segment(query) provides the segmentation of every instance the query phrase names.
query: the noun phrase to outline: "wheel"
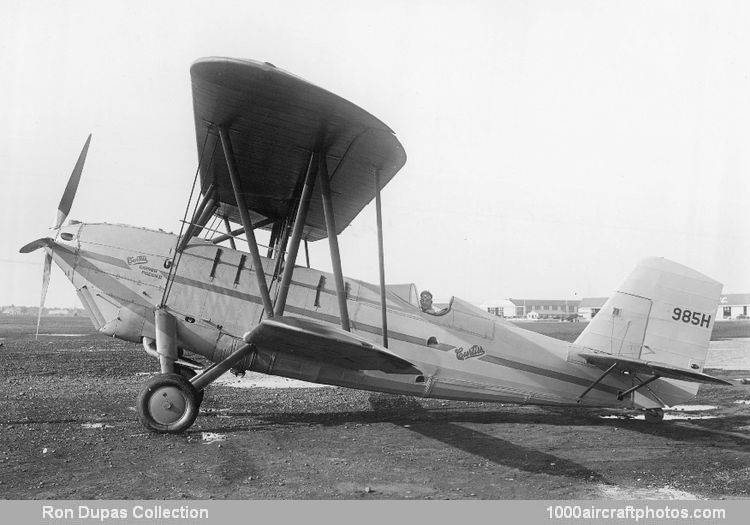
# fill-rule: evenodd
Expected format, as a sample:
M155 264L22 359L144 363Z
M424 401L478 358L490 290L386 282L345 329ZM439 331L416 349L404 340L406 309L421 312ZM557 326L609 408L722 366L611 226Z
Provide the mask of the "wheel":
M137 409L141 423L150 431L161 433L179 433L190 427L197 417L199 405L197 392L190 382L178 374L161 374L148 382L139 395L137 403Z
M185 379L189 381L198 374L194 369L181 365L175 364L175 372L177 373ZM205 390L196 391L196 394L198 402L199 408L204 398L204 394Z
M653 409L645 409L645 422L653 424L662 422L664 418L664 413L663 409L657 408Z

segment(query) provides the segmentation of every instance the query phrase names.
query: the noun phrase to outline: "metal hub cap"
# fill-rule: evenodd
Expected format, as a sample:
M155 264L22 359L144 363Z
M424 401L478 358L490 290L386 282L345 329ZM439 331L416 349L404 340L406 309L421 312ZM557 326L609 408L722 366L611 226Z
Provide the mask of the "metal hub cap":
M157 388L153 391L149 401L149 410L153 419L159 424L168 425L175 423L184 415L186 406L186 400L183 393L177 388L173 386L166 386Z

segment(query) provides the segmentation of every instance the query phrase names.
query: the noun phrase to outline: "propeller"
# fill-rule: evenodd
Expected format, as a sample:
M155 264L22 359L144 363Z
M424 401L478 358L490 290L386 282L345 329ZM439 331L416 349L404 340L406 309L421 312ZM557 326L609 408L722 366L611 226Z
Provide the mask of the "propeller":
M73 170L70 176L58 207L58 211L53 228L55 231L55 239L48 237L36 240L29 243L20 249L20 253L28 253L42 247L48 247L51 249L45 253L42 281L41 297L36 330L36 339L38 339L42 311L44 307L50 279L52 260L52 251L54 248L55 241L60 228L67 217L72 206L79 183L92 135L89 134Z
M73 203L75 197L91 139L92 134L89 134L66 186L65 190L58 206L58 214L54 228L58 229L67 217Z
M38 340L42 312L45 302L49 284L50 278L52 259L52 253L50 251L45 253L44 266L43 271L41 296L36 329L35 340Z

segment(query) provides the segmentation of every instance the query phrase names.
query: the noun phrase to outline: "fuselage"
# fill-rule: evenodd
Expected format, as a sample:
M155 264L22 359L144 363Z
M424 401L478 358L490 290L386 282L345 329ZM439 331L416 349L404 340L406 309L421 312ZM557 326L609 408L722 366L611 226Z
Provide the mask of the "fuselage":
M617 401L617 393L633 386L629 379L613 375L598 383L582 400L578 396L602 374L599 369L572 358L574 345L522 329L454 297L447 313L438 316L420 311L415 294L398 294L390 289L386 295L388 350L413 364L422 374L388 373L376 370L355 370L285 353L259 350L243 361L241 368L313 382L384 392L451 399L556 405L578 405L634 408L633 395ZM161 304L177 319L178 346L217 363L242 345L242 336L260 322L265 314L251 260L247 253L194 238L181 253L175 254L177 235L125 225L73 223L62 228L52 249L54 259L71 281L94 326L104 334L135 342L154 337L154 312ZM341 326L333 274L305 267L295 267L284 316L302 317ZM353 333L382 345L380 292L378 286L346 277L347 303ZM277 260L261 258L272 299L278 291L278 280L272 280ZM659 407L654 403L640 408Z

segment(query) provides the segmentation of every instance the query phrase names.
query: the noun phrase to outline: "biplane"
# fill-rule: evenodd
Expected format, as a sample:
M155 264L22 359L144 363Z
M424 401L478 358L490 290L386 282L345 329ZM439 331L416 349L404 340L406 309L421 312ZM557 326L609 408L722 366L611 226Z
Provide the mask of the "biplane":
M52 260L66 273L94 326L103 334L142 344L147 353L158 359L160 372L145 384L136 401L139 420L151 431L174 434L188 429L197 417L206 387L226 372L252 371L329 385L429 398L563 406L608 407L644 410L649 421L663 418L663 408L693 398L700 383L729 383L702 373L722 285L692 269L661 258L643 259L573 344L529 332L455 297L441 312L421 307L415 284L386 285L380 196L382 190L407 161L404 148L388 126L353 103L265 62L208 57L192 64L191 71L198 163L189 204L179 234L119 224L66 222L78 186L91 137L86 142L60 202L52 234L23 246L22 254L42 247L45 253L42 293L43 306ZM344 276L337 237L373 199L376 207L379 283L372 284ZM310 268L307 243L326 240L329 246L332 273ZM264 230L269 243L260 246L255 235ZM303 247L306 263L297 265Z

